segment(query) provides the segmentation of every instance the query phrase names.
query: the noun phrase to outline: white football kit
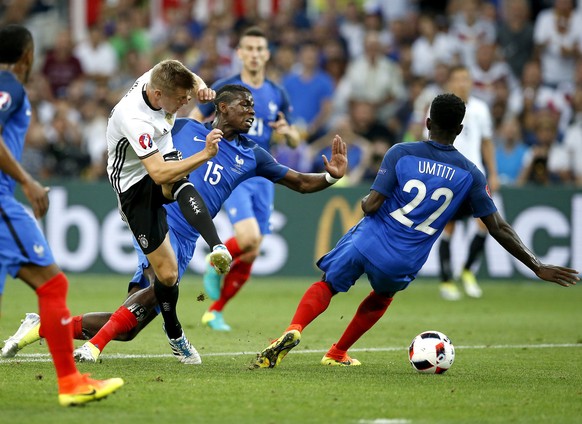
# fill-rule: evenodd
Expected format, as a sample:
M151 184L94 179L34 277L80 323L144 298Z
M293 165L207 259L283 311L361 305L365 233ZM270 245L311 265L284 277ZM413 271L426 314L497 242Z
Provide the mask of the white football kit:
M109 118L106 132L108 160L107 165L107 171L109 179L116 193L122 193L141 180L148 172L140 161L159 151L163 155L174 151L171 133L176 114L168 114L162 109L157 110L153 108L147 99L145 88L150 79L151 69L135 81L133 86L114 108Z
M464 119L462 132L457 136L454 142L454 147L461 153L477 166L482 173L487 176L483 162L482 149L482 142L483 138L492 138L493 134L492 120L489 108L485 102L475 97L470 96L466 104L466 111Z

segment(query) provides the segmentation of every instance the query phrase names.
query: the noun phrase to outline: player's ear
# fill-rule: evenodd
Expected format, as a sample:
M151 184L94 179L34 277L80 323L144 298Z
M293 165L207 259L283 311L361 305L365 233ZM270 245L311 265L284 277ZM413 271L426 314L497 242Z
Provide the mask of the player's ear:
M216 107L218 112L219 111L222 115L223 114L227 111L228 105L226 102L219 102Z
M431 130L432 122L430 118L428 117L427 116L425 124L427 129L430 131Z

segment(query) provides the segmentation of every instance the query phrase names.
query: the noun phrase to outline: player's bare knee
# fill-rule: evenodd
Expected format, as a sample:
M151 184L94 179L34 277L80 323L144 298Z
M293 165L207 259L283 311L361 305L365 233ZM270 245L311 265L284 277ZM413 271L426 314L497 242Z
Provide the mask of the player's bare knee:
M157 275L159 282L166 286L173 286L176 282L178 279L178 272L166 271L168 272L163 272L158 275Z
M161 261L155 269L155 275L158 281L167 286L171 286L177 281L178 277L178 272L177 265L171 261Z
M238 239L237 237L237 241L241 250L247 254L252 254L255 250L258 256L258 251L260 246L261 240L261 235L246 235Z

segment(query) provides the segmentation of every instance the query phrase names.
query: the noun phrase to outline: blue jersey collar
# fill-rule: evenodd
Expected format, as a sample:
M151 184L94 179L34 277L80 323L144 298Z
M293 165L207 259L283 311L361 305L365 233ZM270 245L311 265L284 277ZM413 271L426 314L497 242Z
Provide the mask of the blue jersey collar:
M446 145L430 140L426 140L425 142L436 148L440 150L444 150L449 151L455 150L457 149L453 146L455 145Z

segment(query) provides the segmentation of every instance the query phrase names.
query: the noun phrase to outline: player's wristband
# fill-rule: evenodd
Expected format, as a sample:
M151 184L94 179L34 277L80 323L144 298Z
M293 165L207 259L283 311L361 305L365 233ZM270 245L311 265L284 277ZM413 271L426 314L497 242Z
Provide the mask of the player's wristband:
M332 185L339 181L339 179L333 177L328 173L326 171L325 176L325 178L328 183Z

